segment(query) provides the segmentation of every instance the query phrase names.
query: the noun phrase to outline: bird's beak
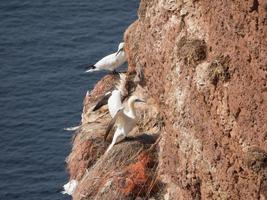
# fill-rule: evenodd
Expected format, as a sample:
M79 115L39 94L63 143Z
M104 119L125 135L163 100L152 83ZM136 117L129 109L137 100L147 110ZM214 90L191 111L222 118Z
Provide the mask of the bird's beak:
M118 50L116 54L116 57L122 50L123 52L123 48L122 48Z
M145 101L140 99L136 99L135 102L146 103Z

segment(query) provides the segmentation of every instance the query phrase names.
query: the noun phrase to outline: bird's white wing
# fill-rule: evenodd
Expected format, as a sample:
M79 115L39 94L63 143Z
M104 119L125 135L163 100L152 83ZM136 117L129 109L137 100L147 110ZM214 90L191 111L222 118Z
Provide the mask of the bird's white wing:
M120 108L114 117L110 122L106 130L104 138L106 140L107 137L112 129L115 125L119 126L124 123L125 119L125 115L123 111L124 109L125 108L121 108L121 110Z
M120 91L118 90L114 90L113 92L112 90L112 95L109 97L108 102L108 106L109 112L112 118L115 116L118 111L118 110L122 108L121 95Z
M106 92L108 93L104 94L104 96L102 96L95 106L92 111L95 111L102 107L102 106L107 104L108 100L110 97L112 93L110 92Z
M100 60L95 64L96 68L106 70L113 70L113 65L115 65L117 61L116 58L116 53L114 53L109 55L108 55L103 58Z

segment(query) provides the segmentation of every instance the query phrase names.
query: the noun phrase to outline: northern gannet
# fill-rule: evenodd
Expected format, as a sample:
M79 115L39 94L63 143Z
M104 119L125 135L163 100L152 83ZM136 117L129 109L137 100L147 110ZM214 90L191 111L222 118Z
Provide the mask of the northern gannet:
M126 88L126 75L123 73L119 73L120 79L119 83L115 86L116 90L115 88L111 93L111 91L107 92L97 103L92 110L92 111L96 111L97 110L103 106L107 104L108 104L108 106L109 112L112 118L113 118L122 105L122 101L128 96L128 92ZM79 126L67 127L69 128L64 128L65 131L76 131L82 127L82 125L77 125Z
M72 195L76 188L78 184L78 181L73 179L74 180L71 180L66 184L62 187L65 189L60 193L65 194Z
M126 75L122 73L119 73L120 79L120 83L115 86L116 90L115 88L111 93L111 91L107 92L97 103L93 109L92 111L95 111L102 107L104 105L108 104L108 106L109 112L112 118L113 118L118 110L119 109L121 108L122 102L126 97L128 94L128 92L126 88Z
M89 70L86 71L86 73L91 72L102 70L106 70L110 71L115 72L115 68L116 69L123 64L127 60L126 55L124 49L124 42L120 43L118 47L118 51L117 52L106 56L97 62L96 64L92 65L89 66Z
M124 139L131 130L135 127L137 119L134 104L137 102L143 102L145 101L141 100L136 96L132 96L128 99L127 103L127 107L125 107L121 106L116 113L109 125L106 131L105 138L105 140L113 127L116 126L116 130L114 134L112 142L108 148L106 152L109 152L110 150L120 138L123 139Z

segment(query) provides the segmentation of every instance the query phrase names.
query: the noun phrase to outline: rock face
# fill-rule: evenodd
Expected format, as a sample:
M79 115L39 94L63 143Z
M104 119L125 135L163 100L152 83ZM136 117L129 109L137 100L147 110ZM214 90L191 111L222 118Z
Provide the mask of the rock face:
M125 33L126 52L128 57L128 90L147 99L148 103L140 107L138 128L130 134L135 138L145 133L152 138L160 137L150 143L137 140L117 144L109 157L102 155L109 144L102 141L105 127L110 119L105 108L93 114L90 109L94 105L97 96L105 93L115 81L109 76L102 80L85 100L82 124L90 124L89 128L80 128L74 141L73 151L67 160L71 177L80 180L74 199L133 199L137 198L146 199L150 198L161 199L267 199L267 47L267 4L264 0L232 1L220 0L211 2L206 0L141 0L138 12L138 20L131 25Z

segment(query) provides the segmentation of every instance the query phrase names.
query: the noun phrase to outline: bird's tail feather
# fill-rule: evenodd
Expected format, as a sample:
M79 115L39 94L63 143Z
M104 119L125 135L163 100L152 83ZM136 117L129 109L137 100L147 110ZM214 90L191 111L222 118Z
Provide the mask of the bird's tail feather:
M90 70L86 70L85 73L91 73L99 70L97 69L88 69Z
M95 67L97 66L91 65L87 68L90 68L84 72L86 73L90 73L96 71L97 71L99 70Z
M81 125L72 127L64 128L64 130L69 131L74 131L78 130L81 126Z

